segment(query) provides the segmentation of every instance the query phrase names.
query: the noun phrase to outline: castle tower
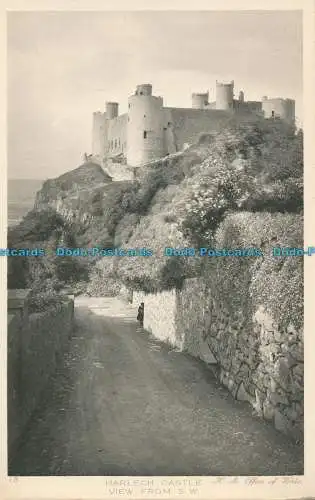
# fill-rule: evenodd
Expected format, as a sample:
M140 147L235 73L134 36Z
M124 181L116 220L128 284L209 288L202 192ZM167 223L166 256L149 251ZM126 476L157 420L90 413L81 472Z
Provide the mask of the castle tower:
M92 154L102 160L105 150L106 131L106 127L105 114L99 111L93 113L93 119L92 142Z
M229 110L233 109L234 91L234 81L231 82L227 84L216 81L216 109L223 110Z
M144 96L152 96L152 85L150 84L140 84L142 85L138 85L135 92L135 95Z
M129 97L128 102L127 142L127 161L128 165L136 167L144 164L155 159L163 157L165 153L164 148L163 98L152 96L152 85L149 84L137 85L135 94Z
M112 119L118 116L118 112L119 104L116 102L106 102L106 118L108 119Z
M192 108L195 109L203 109L208 105L209 101L209 92L205 93L193 93L192 96Z
M244 92L241 90L239 93L239 102L244 103Z
M282 98L268 99L265 95L262 100L262 109L265 118L278 118L283 120L289 123L294 124L295 120L295 101L291 99L284 99Z

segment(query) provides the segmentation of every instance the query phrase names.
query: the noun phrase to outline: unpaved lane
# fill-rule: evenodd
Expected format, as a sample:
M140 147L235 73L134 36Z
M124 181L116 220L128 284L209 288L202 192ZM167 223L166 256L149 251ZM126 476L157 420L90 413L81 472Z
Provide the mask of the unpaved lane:
M46 398L31 422L16 459L10 466L10 474L21 475L251 475L303 474L302 450L289 442L269 425L252 415L252 411L246 404L234 401L224 388L220 387L208 369L200 362L188 356L170 350L137 328L134 309L115 299L82 298L76 301L77 328L62 366L56 374L46 392Z

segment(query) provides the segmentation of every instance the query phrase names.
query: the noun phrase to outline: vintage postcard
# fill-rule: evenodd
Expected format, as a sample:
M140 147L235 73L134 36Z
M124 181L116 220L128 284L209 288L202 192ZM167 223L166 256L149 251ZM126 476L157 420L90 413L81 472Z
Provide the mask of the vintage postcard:
M314 345L313 331L315 239L314 220L314 126L315 2L136 2L32 1L2 4L3 134L1 263L2 323L2 420L1 491L6 499L109 498L153 499L194 498L302 498L314 496L314 426L312 392Z

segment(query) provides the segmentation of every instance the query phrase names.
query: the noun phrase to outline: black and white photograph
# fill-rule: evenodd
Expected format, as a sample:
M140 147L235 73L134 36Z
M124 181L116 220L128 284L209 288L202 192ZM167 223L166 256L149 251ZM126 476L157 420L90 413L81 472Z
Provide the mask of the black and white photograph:
M193 491L195 477L304 476L304 261L311 259L315 249L304 236L303 10L103 10L7 11L7 247L0 250L7 263L7 452L8 476L104 476L143 477L142 494L153 499L149 476L168 477L164 484L170 498L179 494L174 477L188 476Z

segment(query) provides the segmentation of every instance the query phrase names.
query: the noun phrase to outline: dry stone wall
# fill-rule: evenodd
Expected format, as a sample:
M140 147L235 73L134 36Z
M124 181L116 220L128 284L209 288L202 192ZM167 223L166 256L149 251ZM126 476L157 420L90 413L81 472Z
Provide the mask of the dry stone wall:
M144 328L150 331L156 337L192 354L209 364L216 365L216 372L222 384L227 387L236 399L248 402L260 416L273 423L276 428L297 440L303 440L303 332L296 329L292 324L284 329L279 327L262 305L250 317L245 315L241 310L229 311L225 309L221 302L214 299L209 288L199 279L187 279L181 291L167 291L155 294L134 293L133 298L134 306L144 302Z
M173 346L182 347L182 339L176 328L176 291L174 290L151 294L146 294L143 292L133 292L133 305L137 307L139 306L141 302L144 302L144 328L161 340L168 343Z
M183 340L182 347L191 354L210 364L217 364L217 360L214 356L207 339L207 334L209 327L209 316L208 303L205 298L206 288L205 284L198 279L186 280L181 291L177 292L176 311L176 318L175 322L177 331L181 332L181 336Z
M37 406L44 392L49 378L54 371L65 350L73 329L74 305L73 299L69 299L57 309L29 315L8 314L8 444L9 454L14 453L19 439L31 415Z

